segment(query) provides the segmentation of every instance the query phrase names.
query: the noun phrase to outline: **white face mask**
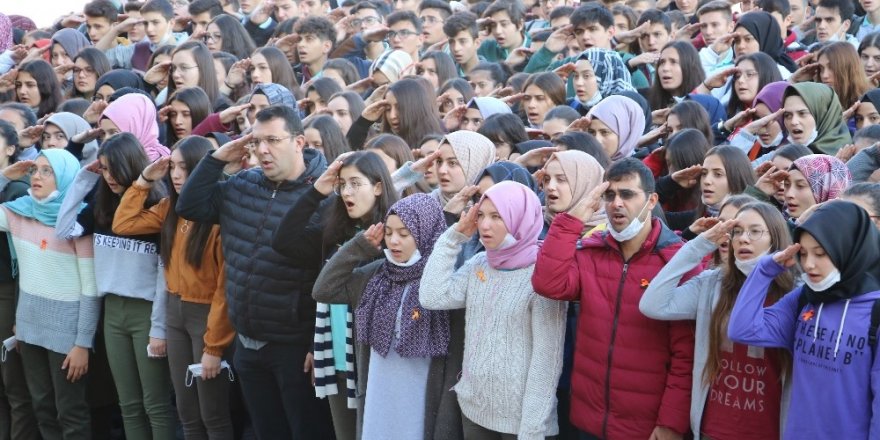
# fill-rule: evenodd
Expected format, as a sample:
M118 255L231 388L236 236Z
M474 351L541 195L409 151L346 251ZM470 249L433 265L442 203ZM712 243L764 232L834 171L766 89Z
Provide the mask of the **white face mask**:
M758 139L757 139L762 148L767 148L779 146L783 139L782 131L779 131L774 139L768 144L764 144L759 135Z
M33 199L33 200L39 204L45 204L55 200L60 196L60 192L57 190L55 190L46 197L42 199L40 199L33 195L32 190L28 188L27 192Z
M801 274L801 278L807 286L815 292L820 292L824 291L828 289L837 283L841 280L841 273L836 268L821 281L817 283L811 281L809 277L806 273Z
M619 232L609 225L608 230L614 239L620 243L627 241L635 237L640 232L644 225L644 221L640 219L640 218L650 201L648 200L639 213L630 223L626 228Z
M818 136L818 132L815 128L811 135L807 140L805 143L801 144L797 142L792 139L791 135L790 134L787 138L790 144L806 147L813 143L816 139Z
M603 98L602 94L597 90L597 91L593 96L592 98L585 102L579 100L583 105L587 107L591 107L594 106L600 102Z
M505 237L498 247L492 250L500 250L508 248L512 246L518 242L510 233L507 233ZM488 248L481 238L480 241L484 248L488 249Z
M421 258L420 250L416 249L411 257L408 261L404 263L400 263L394 260L393 256L388 248L383 250L387 261L394 265L401 267L408 267L413 265L418 262Z
M761 257L766 256L769 252L769 248L753 258L746 260L735 258L735 265L744 275L749 276L756 266Z

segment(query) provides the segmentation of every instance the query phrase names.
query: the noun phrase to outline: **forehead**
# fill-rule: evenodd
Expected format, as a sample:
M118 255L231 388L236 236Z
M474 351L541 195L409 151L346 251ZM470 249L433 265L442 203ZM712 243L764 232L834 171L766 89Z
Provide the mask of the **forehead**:
M41 155L35 160L35 164L39 166L51 166L49 161L45 156Z
M490 73L486 70L475 70L469 74L469 79L472 81L478 81L483 80L490 79Z
M614 190L627 189L636 191L640 189L640 185L641 183L639 175L634 173L629 175L621 176L619 180L611 181L609 183L609 189Z
M791 95L786 97L784 101L784 107L787 109L806 109L807 107L805 102L800 96L796 95Z
M490 17L494 20L498 21L503 20L507 20L511 19L507 11L498 11L493 14Z
M524 91L524 93L530 95L544 95L544 91L541 88L534 84L530 84Z
M279 135L281 136L290 135L285 128L285 121L281 118L273 118L266 121L255 121L253 128L254 135Z
M363 173L359 171L357 167L353 165L349 165L342 168L339 174L341 178L346 179L355 178L368 179Z
M575 66L576 70L581 71L592 71L593 69L592 65L590 61L586 59L579 59L575 64Z
M454 150L449 143L444 142L440 145L439 150L441 158L444 159L456 158Z
M187 104L178 99L174 99L169 105L173 108L177 110L189 110L189 108Z
M413 30L415 29L415 25L408 20L402 20L397 22L390 26L390 29L395 30L401 30L406 29Z
M62 132L62 130L58 126L51 122L46 122L44 128L44 132L55 133Z
M546 163L545 167L545 171L549 174L564 174L564 171L559 160L555 158Z
M402 221L398 215L394 214L390 214L387 218L385 224L387 228L395 229L406 228L405 224Z
M869 113L873 113L877 112L877 110L873 103L869 102L861 102L858 108L858 113L866 114Z
M422 9L419 13L420 16L426 16L430 15L431 16L442 17L442 13L441 10L433 8L424 8L426 9Z
M251 59L252 63L268 63L267 58L266 60L265 56L260 53L256 53L251 56Z
M373 17L377 17L379 16L378 12L374 9L370 8L359 9L355 14L355 16L360 18Z
M817 18L834 19L839 18L839 13L837 8L829 8L821 6L817 6L815 14Z
M251 103L258 106L267 106L269 105L269 101L267 97L263 94L261 93L254 93L250 100L250 104Z
M708 12L703 14L699 16L699 22L708 22L727 21L729 20L727 15L720 11L714 11Z
M191 51L187 50L183 50L175 53L172 58L172 61L181 62L195 62L194 58Z
M468 118L482 118L482 116L478 108L468 108L465 115Z
M766 223L761 215L756 211L752 209L747 209L747 210L739 212L736 217L740 221L741 225L746 226L766 226Z
M340 96L332 99L329 101L328 106L329 108L338 109L348 109L348 102L345 98Z
M752 37L752 35L746 28L742 26L738 26L734 31L735 34L741 38L744 37Z
M109 20L105 17L101 16L95 17L90 16L86 16L86 21L89 25L102 24L109 24Z
M651 33L659 32L666 33L667 31L663 23L652 23L649 28Z
M166 21L164 17L158 12L147 12L142 14L143 19L147 21L162 21L162 22Z

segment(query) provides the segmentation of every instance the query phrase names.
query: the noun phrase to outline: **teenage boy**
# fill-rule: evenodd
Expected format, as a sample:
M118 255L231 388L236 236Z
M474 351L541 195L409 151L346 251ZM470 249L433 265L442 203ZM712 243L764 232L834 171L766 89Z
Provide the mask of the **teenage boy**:
M858 47L860 41L846 32L850 29L851 20L854 14L854 6L850 0L822 0L817 3L815 14L815 32L812 39L808 37L803 40L805 44L813 43L811 47L821 43L832 41L846 41Z
M418 14L422 24L422 29L424 44L425 48L446 40L446 36L443 30L444 23L452 14L452 10L448 3L442 0L424 0L420 3Z
M295 31L300 37L297 47L300 64L295 67L300 85L314 77L319 77L327 61L336 40L336 33L333 23L324 17L312 16L297 20Z
M142 23L138 23L132 27L132 29L127 32L127 38L130 44L135 44L142 41L146 41L145 25ZM124 13L130 18L134 17L138 19L141 18L140 10L145 3L141 1L129 1L124 4L123 9Z
M798 36L791 30L792 24L792 9L789 0L759 0L758 7L762 10L770 14L780 25L785 51L792 59L797 60L807 54L806 48L798 40ZM795 0L795 3L800 3L801 0Z
M401 10L393 13L387 17L387 23L390 30L387 35L387 39L390 44L392 49L404 51L414 60L420 60L420 50L423 43L423 39L421 25L419 18L414 12L407 10Z
M393 5L394 11L409 11L414 13L418 13L419 4L419 0L393 0Z
M854 34L856 39L860 41L867 35L876 31L880 30L880 1L874 0L859 0L860 4L866 15L856 18L853 23L853 28L850 33Z
M465 77L481 60L478 54L478 50L480 43L480 38L478 33L477 18L473 13L467 12L460 12L454 14L449 17L443 27L444 32L447 37L449 50L454 60L458 70L459 76Z
M485 21L483 24L493 38L487 39L481 45L478 50L479 55L491 62L504 62L512 51L520 47L529 47L529 37L524 32L524 10L518 3L505 0L495 0L486 10L482 16Z
M301 18L312 17L325 17L330 9L329 1L325 0L299 0L299 12Z
M223 13L222 6L218 0L194 0L188 6L188 11L192 25L193 34L197 34L203 31L206 31L208 23L215 17Z
M94 44L102 39L102 37L109 32L113 24L117 22L118 11L115 5L108 0L97 0L87 3L84 7L84 11L87 33L90 41ZM113 45L119 43L114 40Z
M713 0L700 7L697 13L699 22L701 26L701 34L707 46L699 51L700 59L704 72L712 72L722 67L730 66L733 61L733 52L727 43L725 51L722 46L715 46L715 42L721 40L734 30L732 11L729 2L722 0Z
M174 16L173 6L166 0L150 0L140 9L141 17L137 18L130 17L122 22L115 25L101 39L95 46L105 52L111 65L115 68L132 69L143 71L147 70L150 57L155 49L166 44L171 44L175 45L187 38L186 34L173 34L171 22ZM119 35L130 30L136 25L143 22L145 25L146 39L136 44L125 46L118 45L113 48L112 43Z

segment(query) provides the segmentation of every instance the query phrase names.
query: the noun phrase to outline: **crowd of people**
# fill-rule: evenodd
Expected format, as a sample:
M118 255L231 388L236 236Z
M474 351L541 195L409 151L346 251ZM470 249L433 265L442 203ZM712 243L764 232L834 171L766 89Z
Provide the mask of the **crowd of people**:
M880 439L880 363L876 364L880 309L880 2L873 0L195 0L93 0L44 29L22 16L0 16L0 232L0 439L333 439L344 440L625 439Z

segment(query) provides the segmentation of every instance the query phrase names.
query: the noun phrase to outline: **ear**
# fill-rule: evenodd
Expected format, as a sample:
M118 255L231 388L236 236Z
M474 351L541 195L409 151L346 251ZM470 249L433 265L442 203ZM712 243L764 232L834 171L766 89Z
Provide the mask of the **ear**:
M786 34L788 29L792 24L793 19L790 13L789 15L785 16L783 20L783 25L784 23Z
M648 211L652 211L657 204L659 200L659 196L657 192L653 192L649 197L648 202L649 200L649 204Z
M843 35L845 35L850 28L851 26L851 19L848 19L843 21L841 26L842 34Z
M324 54L328 54L332 51L333 47L333 42L328 40L329 41L323 41L322 44L322 51Z
M383 191L383 183L381 182L376 182L373 186L373 193L375 197L378 197L382 195Z
M615 35L616 31L616 26L615 26L612 24L607 30L609 34L610 37L612 37Z
M303 134L299 134L301 135L297 135L294 139L294 144L295 150L298 154L302 154L306 144L305 138Z

